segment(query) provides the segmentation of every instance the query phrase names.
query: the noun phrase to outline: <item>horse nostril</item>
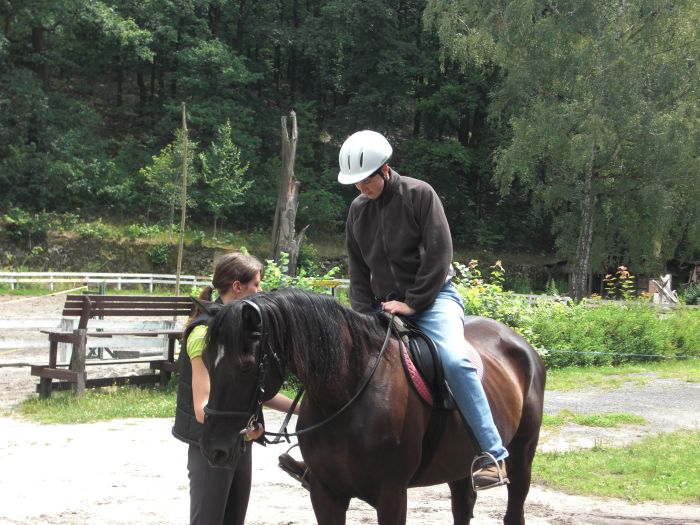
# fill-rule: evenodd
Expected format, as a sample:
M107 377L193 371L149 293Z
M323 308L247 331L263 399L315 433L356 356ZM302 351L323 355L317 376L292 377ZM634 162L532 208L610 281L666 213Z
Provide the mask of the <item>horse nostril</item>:
M209 453L208 458L211 465L216 466L224 465L227 461L229 456L227 451L219 448L220 449L214 449Z

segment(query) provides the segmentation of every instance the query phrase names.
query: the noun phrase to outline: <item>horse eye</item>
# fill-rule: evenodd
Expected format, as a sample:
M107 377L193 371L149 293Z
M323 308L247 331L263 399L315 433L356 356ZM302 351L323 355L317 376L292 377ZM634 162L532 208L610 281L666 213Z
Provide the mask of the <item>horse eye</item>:
M251 332L246 336L243 346L242 353L246 354L250 354L254 353L260 343L261 338L261 334L258 332Z

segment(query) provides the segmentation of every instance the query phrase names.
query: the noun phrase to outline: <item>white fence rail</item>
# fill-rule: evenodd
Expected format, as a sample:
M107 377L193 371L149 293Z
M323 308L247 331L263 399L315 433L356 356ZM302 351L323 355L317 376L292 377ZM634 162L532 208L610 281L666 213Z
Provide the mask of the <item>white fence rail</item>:
M64 272L0 272L0 283L9 284L12 290L19 284L41 284L48 285L52 291L57 284L109 284L116 285L116 289L121 290L123 285L148 285L149 292L153 292L155 285L168 285L175 286L177 276L173 274L106 273ZM513 294L525 299L530 305L540 300L551 300L566 303L571 303L572 299L566 296L550 296L535 294ZM204 286L210 283L208 276L180 275L180 286ZM319 284L324 285L334 293L336 288L345 289L349 287L349 279L318 279ZM622 301L611 301L603 299L585 299L586 304L591 306ZM659 306L650 302L649 306ZM692 306L678 305L685 307L693 308Z
M117 290L121 290L123 285L148 285L149 292L153 292L154 285L175 285L177 276L173 274L110 273L60 272L0 272L0 283L9 284L11 289L15 289L18 284L41 284L48 285L50 289L54 291L56 284L80 284L84 285L95 284L107 284L116 285ZM208 277L189 275L180 275L180 286L203 286L209 283Z

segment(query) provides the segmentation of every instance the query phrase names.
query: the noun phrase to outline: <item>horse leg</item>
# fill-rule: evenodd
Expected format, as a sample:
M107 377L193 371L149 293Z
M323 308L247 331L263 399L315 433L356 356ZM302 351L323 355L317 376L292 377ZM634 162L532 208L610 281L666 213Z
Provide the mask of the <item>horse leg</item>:
M311 486L310 489L312 506L315 514L318 525L345 525L346 521L346 514L351 498L332 494L326 490L319 483L315 483L312 476L310 482Z
M473 515L473 510L475 503L477 494L473 490L469 478L459 479L448 483L451 494L451 503L454 525L468 525Z
M382 491L375 505L378 525L405 525L407 512L407 489L405 487Z
M521 436L512 441L508 448L510 454L506 461L507 470L510 483L507 487L508 495L507 509L504 518L504 525L525 525L524 504L530 488L532 463L537 445L537 432L535 436Z

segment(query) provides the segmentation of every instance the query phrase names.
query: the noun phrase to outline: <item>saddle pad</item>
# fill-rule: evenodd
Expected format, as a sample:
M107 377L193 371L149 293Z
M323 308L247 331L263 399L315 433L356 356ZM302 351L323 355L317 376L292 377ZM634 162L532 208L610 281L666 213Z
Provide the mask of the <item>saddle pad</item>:
M424 402L430 406L432 406L434 402L431 390L420 373L415 366L409 355L405 344L401 341L401 354L407 375L408 379ZM471 345L468 345L468 358L472 365L477 370L477 376L482 382L484 370L482 358Z

